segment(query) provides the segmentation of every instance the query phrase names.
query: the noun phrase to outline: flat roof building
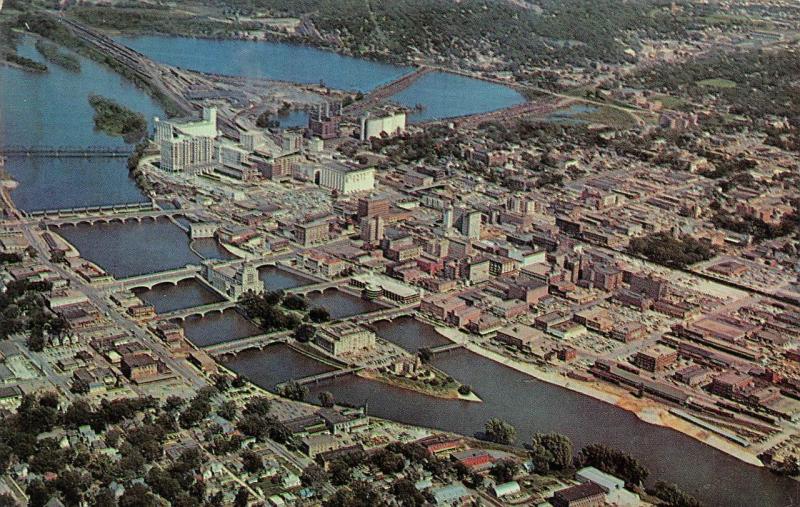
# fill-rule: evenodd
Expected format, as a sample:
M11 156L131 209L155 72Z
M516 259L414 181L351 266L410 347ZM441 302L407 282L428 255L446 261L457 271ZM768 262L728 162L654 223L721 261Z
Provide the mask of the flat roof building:
M372 331L351 322L341 322L343 323L334 324L320 328L316 334L314 339L314 343L327 352L335 356L353 353L358 351L371 349L375 347L376 337Z

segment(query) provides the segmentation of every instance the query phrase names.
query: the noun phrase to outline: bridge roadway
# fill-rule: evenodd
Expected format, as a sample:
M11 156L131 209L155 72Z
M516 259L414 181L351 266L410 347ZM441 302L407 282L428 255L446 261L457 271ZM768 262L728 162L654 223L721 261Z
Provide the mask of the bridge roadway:
M250 349L256 349L261 350L269 345L277 343L287 343L293 331L284 331L276 333L262 334L254 336L219 343L201 348L203 351L212 356L217 357L229 354L235 355L243 351Z
M343 280L327 281L309 285L305 285L285 290L286 294L306 295L315 292L319 292L321 293L328 289L344 287L349 285L349 279L341 279Z
M364 366L358 366L342 369L338 369L309 376L294 380L295 383L302 385L321 382L326 380L333 379L359 372L365 368ZM279 388L284 385L288 384L288 381L275 386Z
M126 158L130 156L132 152L131 148L121 147L104 147L100 146L78 147L33 146L6 146L0 148L0 156L42 157L59 158Z
M392 307L378 310L373 312L357 315L345 320L349 320L358 324L370 324L382 320L392 320L399 317L413 315L419 306L419 303L415 303L410 305L406 305L401 307Z
M145 201L143 202L98 206L79 207L55 209L38 210L27 213L28 217L50 217L48 216L61 217L87 215L115 214L132 213L148 211L152 211L156 209L153 201Z
M465 345L462 343L449 343L435 347L433 347L428 349L431 354L435 355L452 351L465 348Z
M180 320L182 321L189 317L196 316L203 318L208 314L214 312L219 312L221 313L231 308L236 307L236 302L232 301L220 301L222 302L210 303L205 305L181 309L157 315L157 320Z
M185 216L188 212L184 210L168 210L154 209L139 211L135 211L131 208L127 208L96 212L87 207L85 214L81 214L79 210L74 211L75 215L66 217L60 216L51 218L47 215L38 215L45 220L46 225L58 228L67 225L77 225L81 223L85 223L89 225L93 225L97 223L104 223L134 221L141 222L146 219L171 218L177 216Z
M171 283L176 284L183 280L197 277L203 269L199 266L190 264L184 267L171 270L134 276L117 280L122 289L131 290L137 288L144 288L151 289L156 285L163 283Z

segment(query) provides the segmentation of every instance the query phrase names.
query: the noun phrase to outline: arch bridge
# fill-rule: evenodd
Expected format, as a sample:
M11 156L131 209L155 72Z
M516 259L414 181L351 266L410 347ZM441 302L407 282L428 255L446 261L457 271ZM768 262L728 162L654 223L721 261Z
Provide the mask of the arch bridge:
M159 284L170 283L175 285L184 280L198 277L202 270L200 266L190 264L184 267L161 272L139 275L134 276L117 280L123 289L131 290L144 288L149 290Z
M44 214L44 221L47 226L58 228L65 226L74 226L118 223L122 224L135 221L140 224L144 222L155 222L160 218L172 218L181 216L185 216L186 212L179 210L157 210L137 211L131 212L123 210L117 210L106 213L100 213L81 215L67 217L49 218Z

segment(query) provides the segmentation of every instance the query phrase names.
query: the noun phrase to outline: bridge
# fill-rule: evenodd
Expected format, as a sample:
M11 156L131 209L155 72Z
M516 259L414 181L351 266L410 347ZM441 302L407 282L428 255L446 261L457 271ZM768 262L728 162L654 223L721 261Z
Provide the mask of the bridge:
M255 349L261 350L270 345L277 343L286 343L291 335L292 331L284 331L276 333L263 334L219 343L202 348L208 354L215 357L226 355L236 355L241 352L246 350Z
M75 226L83 224L92 226L98 223L124 223L130 221L135 221L138 223L148 220L155 222L159 218L171 218L177 216L185 216L186 212L181 210L165 210L155 209L140 211L127 211L127 209L118 209L116 210L101 211L98 213L90 213L88 210L86 215L77 214L73 216L67 217L50 218L46 215L40 215L46 220L46 225L57 228L68 225Z
M100 146L78 147L60 146L62 147L48 146L15 146L10 146L0 147L0 156L19 157L64 158L128 158L132 153L132 149L127 147L106 147Z
M315 384L324 381L329 380L357 373L365 368L362 366L358 366L342 369L338 369L309 376L294 380L294 382L300 385ZM276 386L278 388L289 383L287 381Z
M89 215L116 214L141 212L146 211L151 211L156 209L152 201L147 201L143 202L139 202L100 206L94 206L39 210L28 212L26 216L33 217L59 217Z
M309 294L316 292L323 293L329 289L349 286L349 279L342 279L344 280L328 281L292 288L285 291L288 294L292 294L306 296Z
M422 76L435 70L426 66L421 66L412 71L389 83L374 89L361 100L345 108L345 113L349 115L357 116L372 107L409 87Z
M356 315L348 319L346 319L358 324L371 324L383 320L391 321L400 317L410 316L414 314L420 303L414 303L416 304L399 307L387 308L368 313Z
M465 348L464 344L458 343L451 343L443 345L429 348L428 347L428 351L434 356L440 354L446 353L457 350Z
M236 306L236 302L230 301L220 301L222 302L211 303L199 306L176 310L158 315L157 318L160 320L178 320L183 321L190 317L204 317L210 313L217 312L222 313L227 310Z
M155 286L164 283L171 283L176 286L180 281L197 277L203 269L199 266L189 264L184 267L161 272L134 276L117 280L123 289L130 290L141 288L151 289Z

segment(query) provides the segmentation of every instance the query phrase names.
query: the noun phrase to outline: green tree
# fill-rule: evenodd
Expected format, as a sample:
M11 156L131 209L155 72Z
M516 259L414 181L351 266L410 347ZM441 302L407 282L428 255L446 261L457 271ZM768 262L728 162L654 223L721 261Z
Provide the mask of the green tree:
M297 341L302 343L306 343L310 341L315 337L316 333L316 329L313 325L309 324L302 324L295 329L293 336Z
M661 481L657 481L653 488L648 488L647 492L663 501L667 507L700 507L701 503L693 497L682 491L674 484Z
M319 466L315 464L311 464L304 469L300 479L305 486L312 487L319 487L325 483L327 479L327 476L324 470Z
M36 478L29 482L26 488L26 495L28 498L28 507L42 507L49 501L51 494L47 487L41 479Z
M237 413L237 408L235 403L231 400L225 400L217 409L217 413L219 416L231 421L235 420Z
M248 415L255 415L261 417L266 417L269 413L271 409L271 401L267 398L263 396L258 396L252 398L247 402L243 411L243 414Z
M263 471L264 467L263 459L258 454L253 451L249 450L242 451L241 457L244 469L248 472L252 474L258 473Z
M396 474L402 472L405 467L405 460L402 455L385 449L373 454L371 461L383 474Z
M537 472L546 473L551 470L564 470L572 467L574 449L572 443L568 437L557 433L548 433L546 434L538 433L533 436L530 449L532 461L536 467Z
M150 490L147 486L140 484L133 484L132 486L128 487L119 499L118 503L119 507L158 507L160 503L157 498Z
M611 448L603 444L590 444L582 449L578 456L578 460L581 466L592 466L605 472L616 476L624 480L631 485L638 486L645 481L649 474L647 468L630 455L616 449Z
M303 401L309 393L309 388L294 381L290 381L278 387L277 393L281 396L296 401Z
M516 429L510 424L497 418L492 418L486 422L484 429L485 438L492 442L507 445L513 444L516 439Z
M250 495L247 489L242 486L237 492L234 501L234 507L247 507L249 500Z
M498 483L504 483L512 480L518 471L518 465L513 460L505 459L494 464L490 472L490 473Z
M321 323L326 322L330 320L330 314L328 310L322 307L313 307L309 312L309 317L311 321L317 323Z
M350 483L351 479L351 467L341 460L335 460L329 464L328 471L331 482L334 486L343 486Z
M318 398L320 405L327 408L332 408L335 404L335 400L333 394L328 391L323 391L318 394Z

